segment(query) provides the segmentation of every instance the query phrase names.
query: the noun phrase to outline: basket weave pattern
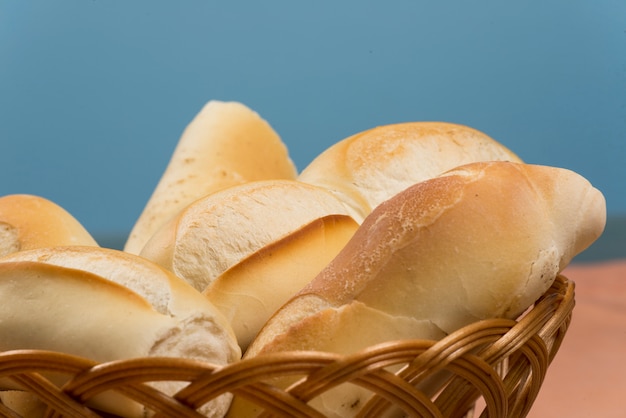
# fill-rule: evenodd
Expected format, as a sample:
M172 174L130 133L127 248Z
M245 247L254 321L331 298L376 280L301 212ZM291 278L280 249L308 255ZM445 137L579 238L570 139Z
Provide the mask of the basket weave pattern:
M320 413L309 405L308 401L342 383L347 382L365 387L375 394L370 400L357 407L356 417L380 417L390 408L404 410L404 416L431 417L464 417L476 415L494 417L523 417L527 415L540 389L549 365L556 354L568 328L574 306L574 283L559 275L553 285L526 314L517 320L495 319L480 321L463 328L439 341L409 340L380 344L348 356L316 352L288 352L247 359L227 366L217 366L197 361L175 358L140 358L100 364L67 354L35 350L19 350L0 353L0 378L9 378L47 404L47 417L86 417L111 416L93 410L86 406L91 398L103 392L112 390L149 408L158 417L200 417L197 408L224 393L229 392L253 402L266 409L262 416L321 417ZM179 381L189 383L175 395L168 396L148 384L156 381ZM297 376L302 378L285 390L275 387L269 383L273 377ZM68 376L68 381L61 389L45 378L51 371ZM0 416L17 417L16 413L0 402Z

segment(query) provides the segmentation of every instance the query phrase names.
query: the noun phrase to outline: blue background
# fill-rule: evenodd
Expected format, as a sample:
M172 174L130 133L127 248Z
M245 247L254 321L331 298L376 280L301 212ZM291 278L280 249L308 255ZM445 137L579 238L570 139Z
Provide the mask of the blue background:
M382 124L413 120L438 120L466 124L485 132L513 150L528 162L569 168L585 176L605 194L611 217L626 216L626 42L626 4L623 0L499 1L285 1L251 2L183 1L0 1L0 194L29 193L45 196L66 208L96 236L106 234L127 235L158 181L184 127L209 99L240 101L262 114L282 137L299 169L325 148L348 135Z

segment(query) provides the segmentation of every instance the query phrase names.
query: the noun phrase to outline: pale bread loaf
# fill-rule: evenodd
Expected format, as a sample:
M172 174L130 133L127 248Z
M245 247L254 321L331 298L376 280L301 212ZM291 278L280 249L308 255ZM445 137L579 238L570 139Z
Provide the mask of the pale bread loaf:
M0 323L0 350L27 348L54 350L78 355L101 362L134 357L165 356L188 358L221 365L239 361L241 354L234 333L221 313L203 296L187 283L170 272L138 256L111 249L74 246L46 248L17 252L0 259L0 318L11 318ZM106 399L96 405L110 412L131 416L140 416L144 413L142 408L114 399ZM230 395L216 399L201 409L208 416L222 416L228 406ZM181 386L176 383L163 383L156 386L168 393L172 393ZM42 330L33 333L25 330Z
M137 255L151 236L164 223L193 201L220 189L250 181L279 178L294 179L297 173L286 147L279 136L268 123L252 110L238 102L209 101L184 130L165 170L151 196L132 229L123 250Z
M306 284L335 256L356 230L358 226L341 201L326 189L292 180L265 180L230 187L195 201L162 227L147 243L140 255L170 270L202 292L219 307L231 322L241 346L245 347L268 317L294 293Z
M352 239L329 265L270 319L244 355L248 358L276 351L309 350L352 352L373 343L387 341L392 334L388 329L396 322L414 321L419 324L430 323L425 333L416 326L404 336L396 334L395 338L430 338L434 328L446 334L479 319L498 317L515 318L531 305L549 287L556 276L575 256L589 246L603 231L606 219L606 205L603 195L581 176L571 171L559 168L503 162L469 164L408 188L380 205L368 216ZM348 405L362 404L368 395L366 391L351 389L347 392L337 392L314 404L329 416L347 417L354 413ZM241 398L236 398L229 414L236 417L255 416L255 408ZM389 327L372 326L372 312L381 317L390 316ZM368 312L357 316L346 316L346 312Z
M75 245L97 246L98 244L78 220L62 207L44 197L26 194L13 194L0 197L0 256L17 251L50 246Z
M344 215L330 215L315 220L285 237L262 248L225 271L206 287L203 293L230 321L242 350L246 348L272 314L292 296L311 280L338 254L354 233L358 226L351 217Z
M381 126L355 134L334 144L319 155L300 173L298 180L327 188L333 191L352 208L352 215L359 223L370 213L373 208L394 195L418 182L431 178L460 165L474 162L499 160L521 162L520 158L506 147L484 133L464 125L440 122L408 122Z

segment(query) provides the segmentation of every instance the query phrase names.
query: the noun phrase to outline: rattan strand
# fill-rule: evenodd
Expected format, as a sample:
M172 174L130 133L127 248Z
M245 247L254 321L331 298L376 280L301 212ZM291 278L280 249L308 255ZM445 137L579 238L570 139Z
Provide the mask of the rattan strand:
M559 275L553 285L527 313L518 320L495 319L476 322L438 341L410 340L384 343L348 356L314 352L289 352L248 359L224 367L178 358L142 358L98 364L90 360L65 354L36 350L22 350L0 353L0 378L9 378L47 404L47 417L67 417L112 416L102 413L97 413L88 407L90 399L104 392L111 391L145 406L155 413L155 417L200 417L196 409L226 392L253 402L266 409L262 417L278 416L322 418L321 414L309 405L308 401L344 383L357 384L376 394L354 415L359 418L378 417L390 409L402 409L408 416L429 417L464 417L472 415L477 399L482 398L483 410L474 412L482 417L526 417L539 392L550 363L558 351L569 326L574 305L574 283ZM162 393L149 384L159 381L177 381L189 384L172 397ZM273 378L291 376L296 381L288 389L282 389L271 384ZM66 375L67 384L60 388L45 377L52 373ZM0 403L0 417L18 418L14 412Z

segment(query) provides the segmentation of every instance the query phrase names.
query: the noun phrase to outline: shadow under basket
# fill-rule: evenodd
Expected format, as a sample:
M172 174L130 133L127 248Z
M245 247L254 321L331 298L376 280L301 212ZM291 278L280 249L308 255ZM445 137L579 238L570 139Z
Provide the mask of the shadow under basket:
M380 344L347 356L317 352L288 352L248 359L224 367L180 358L142 358L98 364L90 360L61 353L35 350L18 350L0 353L0 378L9 378L22 387L27 394L40 399L47 417L69 417L112 416L88 407L90 399L103 392L116 391L118 395L143 405L159 417L199 417L198 407L227 392L254 403L264 410L260 416L323 417L308 401L346 381L365 388L375 394L354 408L355 417L382 417L390 411L403 411L394 416L425 417L523 417L527 415L540 390L549 365L555 356L570 324L574 303L574 283L563 276L558 276L549 290L519 320L493 319L476 322L438 341L408 340ZM161 392L149 384L158 381L181 381L185 387L172 397ZM285 390L271 386L272 378L296 376L295 383ZM49 373L61 373L70 380L60 388L45 378ZM15 417L21 416L0 401L0 416Z

